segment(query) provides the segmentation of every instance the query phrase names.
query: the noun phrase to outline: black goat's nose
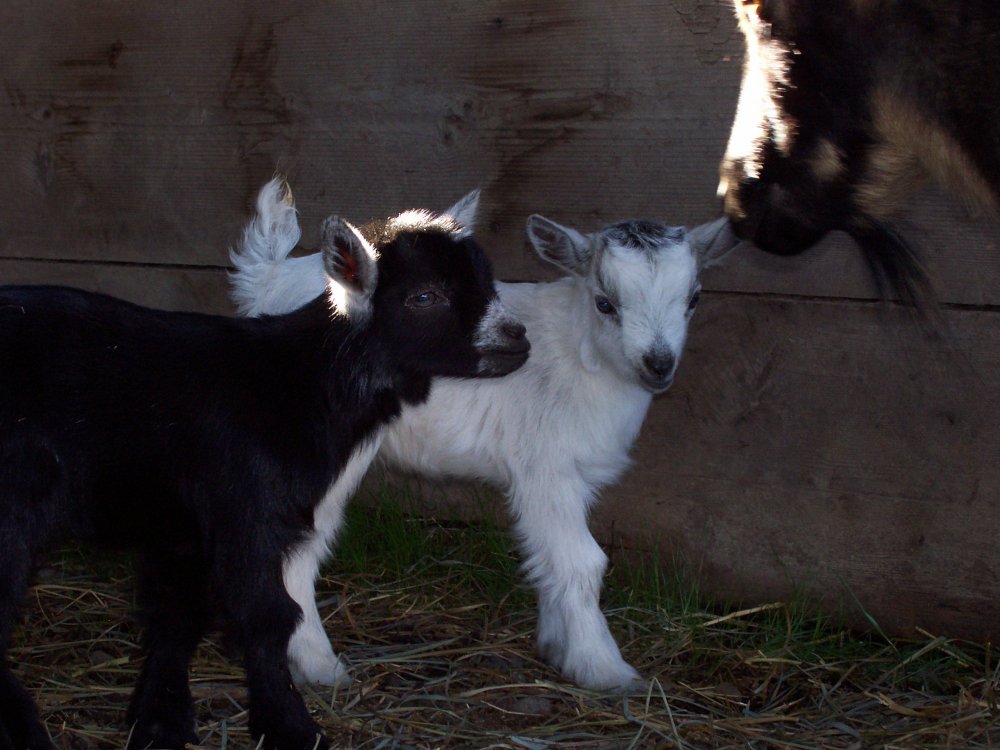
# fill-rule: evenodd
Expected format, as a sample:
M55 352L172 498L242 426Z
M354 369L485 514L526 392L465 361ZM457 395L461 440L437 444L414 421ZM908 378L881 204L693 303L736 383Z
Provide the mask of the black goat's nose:
M525 338L526 332L525 326L519 323L510 322L508 323L504 323L501 327L501 332L507 337L514 340L521 340Z
M649 373L657 378L664 379L668 377L673 371L675 363L675 359L673 355L669 353L662 355L654 355L648 354L643 357L643 364Z

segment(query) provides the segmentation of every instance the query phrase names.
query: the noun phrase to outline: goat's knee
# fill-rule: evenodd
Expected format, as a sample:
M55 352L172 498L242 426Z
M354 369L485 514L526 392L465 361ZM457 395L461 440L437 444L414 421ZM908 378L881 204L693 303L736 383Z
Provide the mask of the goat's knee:
M529 550L525 562L526 572L535 585L541 598L547 601L568 601L571 607L586 604L597 605L603 576L607 566L608 557L585 528L584 533L576 535L552 534L548 535L549 543L546 549Z

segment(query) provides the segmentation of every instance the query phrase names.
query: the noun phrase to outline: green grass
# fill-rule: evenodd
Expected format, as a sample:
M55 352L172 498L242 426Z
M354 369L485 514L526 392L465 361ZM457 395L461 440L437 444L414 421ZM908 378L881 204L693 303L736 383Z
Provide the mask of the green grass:
M707 674L716 674L732 652L751 654L756 658L807 664L855 664L854 672L886 689L942 690L977 671L986 678L997 668L988 645L962 644L943 638L913 641L889 638L847 587L840 603L832 612L802 588L795 588L788 599L755 607L716 601L701 592L698 570L678 556L665 565L654 541L649 542L644 553L616 549L604 585L602 606L613 626L667 636L673 632L677 642L688 646ZM447 522L419 517L420 502L406 484L387 484L383 481L363 502L351 505L346 530L329 573L334 576L362 575L415 580L423 578L438 591L446 581L456 599L502 602L512 609L530 609L534 604L533 595L520 578L517 553L507 532L496 523L496 497L471 497L469 505L486 508L483 519L473 523ZM871 627L869 632L854 632L845 624L853 607Z
M995 682L999 669L990 644L965 644L938 636L914 641L889 637L846 585L839 605L831 610L802 587L795 587L787 599L758 606L746 606L713 600L701 591L698 571L680 556L665 565L654 541L649 542L643 555L620 549L606 577L602 604L614 628L667 635L673 632L675 641L689 648L706 676L718 675L730 666L734 652L760 660L849 669L872 688L887 691L952 692L977 676ZM516 569L516 555L506 534L491 521L465 528L447 555L453 559L480 560L484 581L472 587L476 593L501 592L520 586ZM864 633L850 629L846 623L862 620L870 626ZM387 507L395 507L391 490L383 497Z
M534 655L535 599L518 574L519 560L507 533L497 522L497 498L487 494L470 497L461 509L482 508L484 520L464 523L417 516L425 507L407 485L369 484L362 501L350 505L347 528L317 586L319 609L335 648L352 663L356 682L341 690L305 689L306 701L336 748L484 748L594 750L609 748L679 748L705 750L736 748L880 748L886 750L977 750L1000 747L1000 667L991 647L930 636L912 640L890 639L869 621L869 633L852 632L843 623L866 619L848 591L838 609L830 613L802 590L785 600L750 606L713 601L699 588L699 571L680 559L664 565L658 555L614 550L604 589L603 609L626 658L651 680L648 693L626 699L595 694L566 683ZM116 749L124 743L123 713L141 661L137 629L131 619L133 603L130 557L70 548L56 555L33 591L10 656L15 672L38 697L42 712L60 750ZM246 725L246 698L238 656L215 635L202 646L192 666L192 684L203 747L252 748Z
M470 499L473 507L486 509L481 519L471 523L442 520L419 516L419 501L406 483L388 484L384 481L367 490L360 502L353 502L347 510L344 534L337 545L335 555L328 569L330 575L434 582L435 587L448 582L463 596L495 602L505 601L512 606L527 606L531 594L523 586L518 572L519 562L507 532L494 522L497 499L489 495L476 495Z

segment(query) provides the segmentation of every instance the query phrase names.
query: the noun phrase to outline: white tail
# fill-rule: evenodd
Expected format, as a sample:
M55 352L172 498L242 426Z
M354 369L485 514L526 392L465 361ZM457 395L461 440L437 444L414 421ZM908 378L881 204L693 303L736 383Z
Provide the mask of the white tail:
M323 293L327 285L320 253L301 258L288 258L302 237L291 190L283 179L275 177L262 188L257 199L257 213L245 229L239 246L230 251L230 260L236 271L230 277L232 298L240 314L255 317L264 314L282 314L298 308Z

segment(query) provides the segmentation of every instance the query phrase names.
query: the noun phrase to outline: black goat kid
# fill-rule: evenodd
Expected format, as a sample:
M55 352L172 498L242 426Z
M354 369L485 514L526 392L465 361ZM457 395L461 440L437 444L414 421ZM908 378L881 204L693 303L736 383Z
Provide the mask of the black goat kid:
M17 609L39 555L57 539L70 536L139 550L139 599L144 617L146 659L127 714L134 727L130 747L180 748L196 740L187 671L191 656L210 619L220 614L244 651L252 733L268 747L289 750L328 746L292 684L286 650L302 611L286 591L286 577L311 555L312 571L327 552L346 502L380 444L382 427L399 413L401 401L418 403L428 395L431 376L503 376L526 361L528 346L522 326L506 316L496 296L489 263L471 235L449 217L410 212L380 224L372 243L346 222L331 216L323 226L323 254L331 291L291 315L240 319L151 310L98 294L57 287L0 287L0 659L0 748L52 748L33 702L5 661Z

